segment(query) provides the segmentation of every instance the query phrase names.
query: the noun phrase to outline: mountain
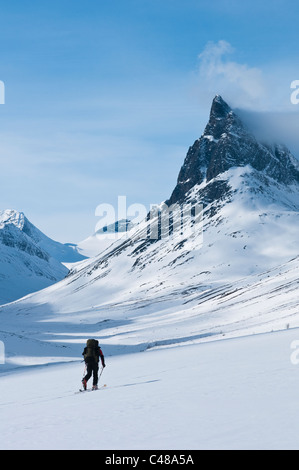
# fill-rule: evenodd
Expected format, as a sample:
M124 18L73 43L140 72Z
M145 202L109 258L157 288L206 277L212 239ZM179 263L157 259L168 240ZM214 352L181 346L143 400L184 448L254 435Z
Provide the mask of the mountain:
M207 186L207 202L211 202L215 199L221 197L228 188L225 184L220 185L218 180L214 181L218 176L235 167L243 167L247 165L264 177L268 177L278 183L289 185L299 183L299 166L298 162L284 145L258 142L252 133L246 129L239 117L235 114L221 96L217 95L214 99L211 108L209 121L202 136L189 149L183 165L179 174L177 184L168 202L172 204L183 201L187 192L197 184L213 182Z
M45 340L51 335L52 344L65 345L64 354L77 354L86 335L98 336L106 350L111 354L194 343L214 339L282 328L299 326L299 317L297 308L298 286L299 166L295 158L283 144L260 142L221 97L217 95L213 101L208 123L201 137L189 148L175 187L169 199L148 214L147 218L93 259L77 264L62 281L40 292L0 309L0 317L7 326L6 339L9 343L13 331L36 331L32 338ZM28 339L23 334L17 347L20 352Z
M39 230L27 219L23 213L12 210L0 211L0 304L14 300L30 293L46 287L62 279L68 274L68 270L61 262L84 260L84 257L70 248L50 239Z
M4 211L0 211L0 228L4 228L6 226L10 226L14 225L18 230L29 237L33 243L34 243L41 249L45 251L53 258L62 263L72 263L80 261L86 258L86 257L77 252L70 245L72 244L63 244L49 238L36 227L25 217L24 213L13 210L8 210Z
M95 257L105 250L116 240L123 238L132 227L132 223L128 220L121 220L105 226L98 230L92 235L77 244L73 245L69 244L71 246L76 250L76 252L88 258L92 258Z

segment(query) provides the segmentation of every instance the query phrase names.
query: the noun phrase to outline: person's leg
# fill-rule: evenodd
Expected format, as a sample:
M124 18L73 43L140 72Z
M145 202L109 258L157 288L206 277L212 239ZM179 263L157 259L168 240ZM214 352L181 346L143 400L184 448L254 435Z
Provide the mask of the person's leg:
M87 381L85 382L87 383L91 376L93 371L92 363L91 363L88 361L86 365L87 365L87 373L84 378L83 380Z
M97 386L98 382L98 374L99 366L97 362L95 362L93 366L93 386Z

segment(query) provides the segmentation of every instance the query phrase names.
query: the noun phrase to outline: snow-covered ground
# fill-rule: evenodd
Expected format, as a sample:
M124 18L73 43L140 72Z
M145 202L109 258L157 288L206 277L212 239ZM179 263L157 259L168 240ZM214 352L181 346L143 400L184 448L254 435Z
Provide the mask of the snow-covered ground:
M100 381L108 386L99 392L77 393L83 371L81 362L32 368L0 376L1 399L0 449L189 449L298 449L299 415L299 367L294 361L297 356L294 341L299 341L299 329L216 341L193 345L106 357L107 366Z
M95 257L104 251L116 241L121 239L127 236L127 234L123 232L110 234L108 235L105 233L100 232L96 232L84 240L75 245L75 248L78 253L88 258L91 258Z

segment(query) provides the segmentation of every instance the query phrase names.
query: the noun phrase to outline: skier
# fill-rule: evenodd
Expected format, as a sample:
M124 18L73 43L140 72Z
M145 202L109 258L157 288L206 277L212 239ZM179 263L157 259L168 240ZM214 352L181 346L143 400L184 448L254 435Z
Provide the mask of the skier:
M87 373L82 380L84 390L88 389L87 388L87 383L93 374L93 384L92 389L97 391L98 387L98 377L99 363L99 359L101 359L102 367L105 368L105 361L103 353L99 345L98 340L88 339L86 345L82 354L84 356L84 360L87 368Z

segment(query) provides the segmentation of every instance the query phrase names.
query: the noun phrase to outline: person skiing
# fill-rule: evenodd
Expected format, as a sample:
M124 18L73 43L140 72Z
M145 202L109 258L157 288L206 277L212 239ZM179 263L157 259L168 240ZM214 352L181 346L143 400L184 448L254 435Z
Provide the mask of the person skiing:
M103 368L105 368L105 359L102 351L99 345L98 340L92 339L88 339L86 345L82 354L84 356L84 360L86 365L87 371L86 375L83 377L82 381L83 389L86 390L88 381L93 374L93 383L92 390L98 390L98 377L99 363L99 359L101 359L101 363Z

